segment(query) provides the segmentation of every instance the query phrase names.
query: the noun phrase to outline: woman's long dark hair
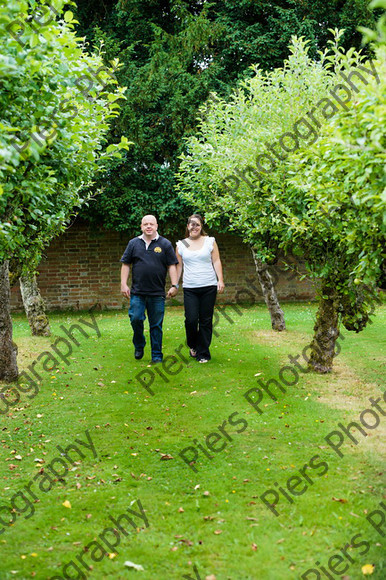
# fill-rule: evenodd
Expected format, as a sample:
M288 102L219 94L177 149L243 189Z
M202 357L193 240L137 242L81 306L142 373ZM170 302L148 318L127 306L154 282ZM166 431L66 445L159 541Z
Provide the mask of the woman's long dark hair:
M208 234L204 231L203 227L204 225L204 221L201 215L199 214L192 214L188 219L188 223L193 219L195 219L199 221L201 225L201 236L207 236ZM185 238L189 238L189 231L187 227L186 226L185 237Z

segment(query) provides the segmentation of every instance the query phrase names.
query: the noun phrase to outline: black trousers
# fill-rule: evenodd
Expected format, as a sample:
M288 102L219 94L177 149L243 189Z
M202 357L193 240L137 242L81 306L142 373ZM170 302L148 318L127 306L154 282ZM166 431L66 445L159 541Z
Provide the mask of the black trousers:
M197 359L203 358L210 359L211 357L209 349L212 337L213 319L213 315L217 292L217 286L206 286L197 288L184 288L185 327L188 347L197 351Z

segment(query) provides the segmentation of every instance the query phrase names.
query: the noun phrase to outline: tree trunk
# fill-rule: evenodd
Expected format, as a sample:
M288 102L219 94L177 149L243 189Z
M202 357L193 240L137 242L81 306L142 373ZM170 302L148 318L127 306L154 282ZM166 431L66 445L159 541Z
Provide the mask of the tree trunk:
M253 248L251 248L252 253L256 268L257 274L262 290L265 301L271 317L272 330L282 331L286 329L285 323L284 314L280 306L277 296L273 281L268 269L268 266L257 257Z
M22 271L22 265L17 259L13 258L8 261L10 288L11 288L17 283L21 275Z
M321 294L314 330L314 334L311 346L311 354L308 364L311 369L319 373L327 373L332 371L333 361L335 354L335 345L339 334L338 323L339 320L337 295L331 283L327 281L322 285Z
M17 351L17 347L12 338L12 322L10 314L10 287L9 280L8 261L0 262L0 380L9 381L15 381L18 377L18 370L16 357Z
M50 336L51 334L48 317L46 317L44 300L42 298L38 287L35 273L29 272L30 273L20 276L20 286L23 303L29 324L33 335L36 336Z

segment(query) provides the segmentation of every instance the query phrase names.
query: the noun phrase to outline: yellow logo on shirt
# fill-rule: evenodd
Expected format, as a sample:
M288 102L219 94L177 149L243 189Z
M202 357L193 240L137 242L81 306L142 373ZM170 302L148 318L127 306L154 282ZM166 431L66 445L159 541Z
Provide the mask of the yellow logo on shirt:
M162 252L162 248L158 246L154 248L154 252L159 253L160 253Z

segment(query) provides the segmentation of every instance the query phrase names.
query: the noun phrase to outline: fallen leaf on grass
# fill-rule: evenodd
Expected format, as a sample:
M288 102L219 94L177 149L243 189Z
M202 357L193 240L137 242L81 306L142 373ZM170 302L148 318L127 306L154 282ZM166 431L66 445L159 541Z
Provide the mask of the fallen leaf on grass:
M216 580L216 576L214 575L210 575L206 576L205 580Z
M144 571L144 568L140 565L138 565L130 561L126 561L125 563L124 561L124 566L126 566L130 568L134 568L136 570L140 571Z
M161 454L161 460L166 460L175 459L170 454Z
M285 541L285 538L283 538L279 540L278 539L277 544L279 544Z
M253 551L257 551L257 545L254 543L253 542L251 546Z
M222 530L215 530L214 533L216 535L218 535L222 533Z
M193 542L192 541L185 538L183 538L179 540L179 542L188 546L193 546Z
M348 500L341 498L341 499L333 497L332 496L332 500L338 502L343 503L347 503L348 501Z
M365 564L361 569L363 574L365 575L369 575L373 574L375 567L374 565L370 564Z
M71 503L67 500L66 500L61 504L65 507L69 509L71 509L72 508Z

